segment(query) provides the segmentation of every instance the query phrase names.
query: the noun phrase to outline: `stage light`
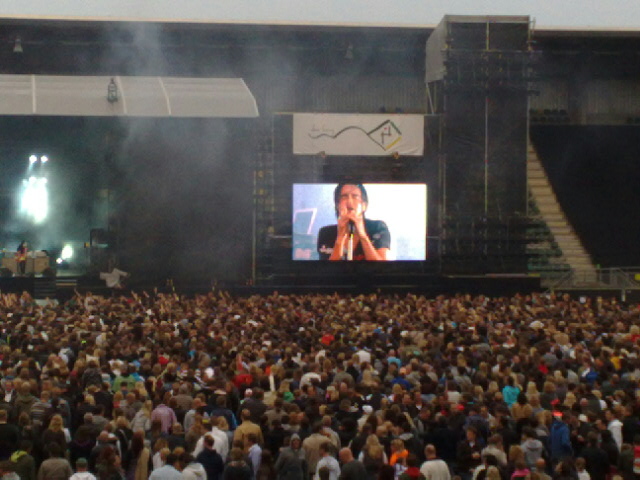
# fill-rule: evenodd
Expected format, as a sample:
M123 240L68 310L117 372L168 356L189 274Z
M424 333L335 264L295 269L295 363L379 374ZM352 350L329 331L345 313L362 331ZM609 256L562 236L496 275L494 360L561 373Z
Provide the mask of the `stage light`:
M107 98L108 102L112 104L118 102L119 98L118 86L117 85L114 78L111 78L107 88Z
M34 223L38 224L45 220L48 214L49 207L48 202L47 178L31 176L28 180L23 180L23 185L20 202L20 212Z
M62 260L68 260L72 258L74 253L73 247L71 245L67 244L63 247L60 256Z
M14 42L13 53L18 54L22 54L24 50L22 45L21 38L20 36L17 36Z
M30 165L33 165L38 159L36 155L32 155L29 157L29 161Z
M40 157L40 161L44 164L44 163L48 162L49 158L48 157L43 155L43 156Z
M347 60L351 60L350 61L354 59L354 48L353 44L350 43L347 48L345 52L344 58Z
M63 263L63 259L61 258L57 258L56 261L57 264L60 265Z

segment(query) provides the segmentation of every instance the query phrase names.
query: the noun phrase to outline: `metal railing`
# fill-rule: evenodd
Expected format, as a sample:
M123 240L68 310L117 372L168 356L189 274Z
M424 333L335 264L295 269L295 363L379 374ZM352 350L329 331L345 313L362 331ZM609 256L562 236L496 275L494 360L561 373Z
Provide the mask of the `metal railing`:
M598 268L594 270L572 270L564 273L560 276L552 276L551 272L547 273L541 273L542 281L547 284L548 290L552 291L562 289L601 290L618 290L622 291L633 290L640 290L640 267L617 267L615 268Z

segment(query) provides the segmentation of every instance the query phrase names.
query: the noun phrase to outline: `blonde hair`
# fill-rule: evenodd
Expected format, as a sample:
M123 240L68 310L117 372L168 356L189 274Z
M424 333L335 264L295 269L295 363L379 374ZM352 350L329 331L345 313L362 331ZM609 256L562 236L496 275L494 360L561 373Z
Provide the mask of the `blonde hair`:
M56 432L60 432L64 431L64 423L61 415L57 414L51 418L49 425L49 430Z
M539 394L535 393L537 394L532 394L528 399L529 404L533 407L539 407L540 405L540 399Z
M555 393L556 389L556 386L554 382L550 381L546 381L543 385L543 391L546 393Z
M183 447L177 446L173 451L173 452L176 456L180 456L182 454L186 451Z
M153 410L153 402L150 400L146 400L141 408L141 410L145 413L150 417Z
M228 422L224 416L219 416L218 419L217 425L220 430L227 431L229 430L229 426Z
M130 423L126 417L124 416L118 416L116 420L116 427L119 428L129 428L130 424Z
M509 463L515 463L519 461L524 461L525 459L524 451L520 445L513 445L509 448L508 457Z
M396 438L391 441L391 447L394 448L398 451L400 451L404 450L404 442L402 439Z
M167 448L168 444L168 443L167 439L163 437L159 437L156 441L153 446L153 451L154 453L160 451L165 450L165 449L170 452L171 451Z
M488 397L489 397L493 394L500 391L498 384L496 381L493 381L489 382L486 393L487 393Z
M551 425L553 419L551 411L547 410L541 410L536 416L538 422L542 425L548 426Z
M165 460L166 462L166 458L171 452L171 450L167 447L166 446L158 450L162 459L164 463Z
M477 385L473 386L473 394L476 396L481 397L484 395L484 391L481 385Z
M491 466L487 468L486 475L486 480L501 480L501 476L499 471L497 467L493 466Z
M563 403L565 406L572 407L577 401L575 394L571 392L567 392L565 399Z
M374 434L370 434L367 438L364 445L363 450L367 450L374 446L381 447L381 444L377 435Z
M376 460L382 460L384 457L384 451L382 446L378 445L373 445L366 449L365 452L371 459Z

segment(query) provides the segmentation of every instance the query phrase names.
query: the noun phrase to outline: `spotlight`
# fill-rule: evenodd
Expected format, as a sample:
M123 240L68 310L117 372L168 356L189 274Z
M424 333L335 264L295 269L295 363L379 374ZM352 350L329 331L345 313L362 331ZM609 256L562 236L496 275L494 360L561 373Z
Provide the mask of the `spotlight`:
M67 244L63 247L63 248L61 252L60 257L62 260L68 260L72 258L74 253L73 247L71 245Z
M33 165L38 159L36 155L32 155L29 157L29 161L30 165Z
M59 265L63 263L63 259L61 258L57 258L56 261L57 264Z
M20 212L34 223L38 224L44 221L48 214L48 199L47 180L46 178L31 176L28 180L24 178L20 201Z
M40 160L43 164L49 161L49 158L46 156L44 155L40 157Z

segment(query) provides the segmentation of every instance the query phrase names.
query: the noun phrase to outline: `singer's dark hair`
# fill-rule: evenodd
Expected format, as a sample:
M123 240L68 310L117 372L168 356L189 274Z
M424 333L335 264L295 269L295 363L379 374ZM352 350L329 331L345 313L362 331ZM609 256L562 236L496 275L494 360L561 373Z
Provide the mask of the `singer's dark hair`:
M340 201L341 191L344 185L354 185L360 189L363 202L368 204L368 196L365 188L363 184L351 183L350 181L345 183L339 183L334 191L334 204L336 215L336 217L339 217L339 213L338 206Z

